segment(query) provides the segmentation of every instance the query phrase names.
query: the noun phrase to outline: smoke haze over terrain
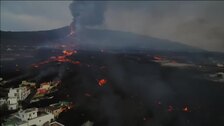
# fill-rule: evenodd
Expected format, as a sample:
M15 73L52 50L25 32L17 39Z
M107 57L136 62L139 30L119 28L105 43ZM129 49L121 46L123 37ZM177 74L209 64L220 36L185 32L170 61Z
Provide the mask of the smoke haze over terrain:
M70 1L62 2L61 1L49 2L40 1L34 3L26 1L12 2L2 2L1 6L1 30L32 30L51 29L68 25L72 22L72 14L74 19L75 20L79 20L79 26L97 27L103 29L126 31L158 38L174 41L212 51L223 51L224 47L224 37L223 39L224 31L224 18L222 14L224 6L224 2L220 1L179 1L181 2L173 1L152 1L130 2L119 1L101 2L103 1L88 2L84 3L79 1L74 2ZM72 13L69 12L70 9Z
M219 81L210 76L218 75L223 69L224 57L223 53L209 52L202 50L205 49L215 51L223 51L223 32L223 20L222 11L224 6L223 2L195 2L191 1L187 2L161 2L146 1L138 2L126 2L112 1L108 2L92 1L65 1L67 2L57 1L50 2L40 1L33 2L29 1L9 2L1 2L1 30L14 30L19 32L1 32L1 44L2 48L1 52L1 77L8 81L13 85L21 83L15 81L20 81L25 80L37 83L39 88L41 82L56 81L61 82L54 93L52 99L42 100L31 106L40 107L48 106L56 101L71 101L75 104L75 108L65 112L60 115L57 121L67 126L80 126L88 120L92 122L97 126L198 126L224 125L223 119L224 101L223 82ZM23 30L31 32L22 32L19 30ZM48 30L38 32L35 30ZM104 79L104 84L100 82ZM191 46L200 47L200 49Z
M159 38L182 42L182 43L206 49L210 50L223 51L224 47L224 18L221 12L223 12L224 2L187 2L173 2L167 1L169 2L135 2L119 4L115 2L113 4L109 4L105 13L105 27L109 29L113 29L125 31L130 31L135 33L142 34Z

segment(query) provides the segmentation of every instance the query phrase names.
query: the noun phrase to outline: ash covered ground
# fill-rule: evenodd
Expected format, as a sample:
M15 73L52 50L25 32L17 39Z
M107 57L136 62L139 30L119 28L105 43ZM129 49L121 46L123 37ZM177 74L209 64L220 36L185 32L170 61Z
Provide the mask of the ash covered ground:
M24 105L24 108L35 107L43 107L64 99L72 101L76 106L72 109L63 113L59 117L57 121L67 126L80 125L89 120L94 122L94 126L167 126L212 126L220 126L224 125L224 100L224 86L223 82L218 82L210 80L207 74L219 72L223 70L210 63L202 64L198 61L191 60L198 55L192 56L191 54L162 52L142 52L116 53L104 51L90 51L78 50L75 54L69 55L66 58L72 61L80 61L76 64L69 62L62 62L55 60L41 64L38 63L49 59L49 57L62 55L62 50L46 48L44 49L36 49L34 55L35 59L28 57L12 60L7 60L1 61L1 76L10 82L5 87L12 87L17 85L20 81L25 80L33 81L39 83L52 80L60 80L61 84L53 99L44 100L34 103ZM170 57L174 59L188 59L195 62L196 66L186 67L177 67L163 66L157 62L154 63L155 55ZM102 85L98 82L103 79ZM1 114L7 116L8 112Z
M74 108L59 115L57 121L67 126L80 126L85 122L89 120L94 123L94 126L212 126L224 126L224 91L224 86L222 78L220 80L213 77L218 73L224 71L223 64L224 55L221 53L209 52L176 43L134 34L115 31L101 30L84 30L78 39L71 36L64 37L69 33L69 28L65 27L58 30L39 32L1 32L1 77L8 82L0 88L16 87L24 80L34 82L38 85L44 82L54 81L60 81L61 83L57 91L52 94L54 97L51 99L47 99L32 103L28 100L23 103L23 109L34 107L44 107L57 102L65 100L70 101L74 104ZM1 111L1 122L12 112L5 111Z

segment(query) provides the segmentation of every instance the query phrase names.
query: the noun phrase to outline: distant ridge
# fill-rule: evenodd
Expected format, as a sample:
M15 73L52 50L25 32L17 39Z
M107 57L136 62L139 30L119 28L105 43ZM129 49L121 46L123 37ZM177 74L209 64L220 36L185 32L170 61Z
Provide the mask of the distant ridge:
M92 49L115 49L136 50L147 50L166 51L170 51L193 52L200 52L205 50L182 44L181 43L147 36L135 34L136 33L124 32L120 31L92 29L84 29L80 31L78 44L82 47ZM25 31L19 32L1 31L1 40L2 44L19 44L17 43L23 44L21 43L28 44L34 44L34 45L46 42L54 42L54 40L59 40L63 42L64 41L68 40L72 41L74 39L65 37L69 34L70 30L69 26L66 26L61 28L51 30L41 31Z
M112 30L104 30L88 29L84 29L80 34L81 45L90 47L95 48L106 48L104 49L111 48L115 49L136 50L146 50L151 51L149 50L156 51L169 51L188 52L204 52L205 50L190 46L176 42L163 39L156 38L148 36L141 35L129 32L116 31Z
M69 33L69 28L70 27L66 26L61 28L51 30L41 31L20 31L22 32L18 31L14 32L15 31L10 32L12 31L2 31L0 32L1 34L1 38L2 42L4 40L9 40L26 41L49 41L61 38L65 36Z

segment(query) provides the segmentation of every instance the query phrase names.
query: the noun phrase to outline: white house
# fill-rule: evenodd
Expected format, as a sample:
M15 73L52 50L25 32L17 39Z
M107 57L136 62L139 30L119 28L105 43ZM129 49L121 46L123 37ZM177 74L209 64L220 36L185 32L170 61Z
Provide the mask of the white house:
M19 105L18 106L18 101L17 97L9 97L7 100L8 111L9 110L14 110L18 109Z
M17 97L18 100L21 101L27 98L27 97L30 93L30 89L29 89L26 87L19 87L17 88L10 88L9 90L8 97Z
M34 126L32 125L39 126L43 126L44 124L48 124L48 125L52 122L54 121L54 115L50 113L46 112L42 112L38 111L38 108L29 108L31 109L21 110L17 113L8 118L5 123L1 124L4 126L8 126L10 125L15 126L13 125L18 126Z
M30 93L30 89L28 89L25 85L24 87L12 88L9 89L8 95L6 99L4 100L8 101L6 103L8 107L8 110L14 110L18 109L19 105L18 101L22 101L26 99ZM3 103L3 100L2 101Z

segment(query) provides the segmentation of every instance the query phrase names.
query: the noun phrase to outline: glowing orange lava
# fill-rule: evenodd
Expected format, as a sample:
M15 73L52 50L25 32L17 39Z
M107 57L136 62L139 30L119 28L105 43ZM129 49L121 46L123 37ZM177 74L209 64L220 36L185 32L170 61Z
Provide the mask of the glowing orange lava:
M104 86L107 82L107 80L105 79L100 79L98 82L99 87L100 86Z
M64 50L63 53L64 55L69 56L74 54L78 52L75 50Z
M61 52L63 53L63 55L55 56L50 57L48 60L43 61L36 64L33 64L32 67L37 68L41 65L46 64L52 62L66 62L71 63L76 65L81 63L78 61L74 61L70 59L67 58L67 57L77 53L77 51L75 50L65 50Z

